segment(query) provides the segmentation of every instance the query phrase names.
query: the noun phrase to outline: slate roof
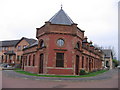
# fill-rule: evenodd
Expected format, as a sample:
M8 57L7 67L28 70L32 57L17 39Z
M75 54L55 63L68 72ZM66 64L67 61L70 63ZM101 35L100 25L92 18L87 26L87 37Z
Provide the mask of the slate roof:
M59 24L66 25L70 25L74 24L74 23L69 16L65 13L63 9L62 8L48 21L52 23L50 24Z
M5 47L12 46L16 46L21 40L25 39L30 45L36 42L36 40L35 39L31 39L23 37L19 40L10 40L4 41L0 41L0 47Z
M112 56L113 58L112 54L112 50L110 49L106 49L102 50L105 56L106 57L110 58Z
M8 40L10 41L6 40L8 41L0 41L0 47L4 47L11 46L15 46L19 40Z
M8 51L3 54L11 55L15 55L15 52L13 51Z
M26 50L27 49L35 46L38 45L38 41L37 41L32 44L23 49L24 50Z
M24 38L30 45L36 42L38 40L32 39Z
M23 39L27 41L30 45L36 42L36 40L35 39L31 39L23 37L16 43L15 47L20 41L24 40Z
M38 41L36 41L36 42L30 45L31 46L33 46L38 45Z

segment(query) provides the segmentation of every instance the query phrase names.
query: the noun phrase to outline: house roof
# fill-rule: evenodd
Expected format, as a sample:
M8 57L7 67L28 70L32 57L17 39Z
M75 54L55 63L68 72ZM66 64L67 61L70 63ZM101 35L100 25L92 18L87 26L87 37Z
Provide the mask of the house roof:
M66 25L70 25L74 24L74 23L69 16L65 13L63 9L62 8L48 21L52 23L50 24L59 24Z
M9 40L5 41L0 41L1 42L0 47L4 47L11 46L15 46L19 40Z
M36 42L30 45L30 47L33 46L38 45L38 41L36 41Z
M30 39L23 37L19 40L10 40L4 41L0 41L0 47L5 47L12 46L16 46L20 41L24 39L25 40L31 45L32 44L37 41L34 39Z
M30 45L36 42L36 40L35 39L31 39L23 37L16 43L17 44L15 45L16 47L18 43L24 39L25 40L30 44L28 45Z
M114 56L112 56L112 50L110 49L106 49L102 50L106 58L107 57L109 58Z
M38 41L37 41L32 44L23 49L24 50L26 50L27 49L38 45Z
M29 38L31 39L25 38L24 38L30 45L36 42L38 40L33 39Z

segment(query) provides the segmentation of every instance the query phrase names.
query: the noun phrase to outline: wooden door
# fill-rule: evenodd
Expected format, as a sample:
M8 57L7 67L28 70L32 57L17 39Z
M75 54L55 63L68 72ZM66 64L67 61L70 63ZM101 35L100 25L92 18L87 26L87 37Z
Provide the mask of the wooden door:
M91 63L92 63L90 58L89 63L89 70L91 73Z
M76 55L76 63L75 74L78 75L79 73L79 57L80 56Z
M44 55L42 54L40 54L40 62L39 69L39 73L43 73L43 65Z

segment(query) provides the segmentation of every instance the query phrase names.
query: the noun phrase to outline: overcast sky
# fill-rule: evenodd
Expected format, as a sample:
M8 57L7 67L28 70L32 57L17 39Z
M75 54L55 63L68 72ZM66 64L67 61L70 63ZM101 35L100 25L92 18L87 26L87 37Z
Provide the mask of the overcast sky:
M52 16L60 10L61 6L61 4L63 5L63 9L74 22L77 23L79 28L83 30L85 30L85 36L89 37L88 38L88 40L92 40L94 45L95 44L105 47L109 47L110 46L115 48L116 53L117 53L118 47L118 1L120 1L120 0L0 0L0 41L5 40L9 40L20 39L21 37L36 38L36 28L41 27L44 23L44 22L49 20Z

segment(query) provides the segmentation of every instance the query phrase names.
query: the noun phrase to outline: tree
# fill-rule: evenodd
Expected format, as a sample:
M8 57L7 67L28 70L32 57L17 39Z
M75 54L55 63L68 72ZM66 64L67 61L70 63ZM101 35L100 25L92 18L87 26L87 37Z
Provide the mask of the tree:
M116 68L119 64L118 60L114 59L112 61L115 65Z
M111 46L110 46L107 48L112 50L112 54L114 58L116 55L115 49L113 45L113 47Z

